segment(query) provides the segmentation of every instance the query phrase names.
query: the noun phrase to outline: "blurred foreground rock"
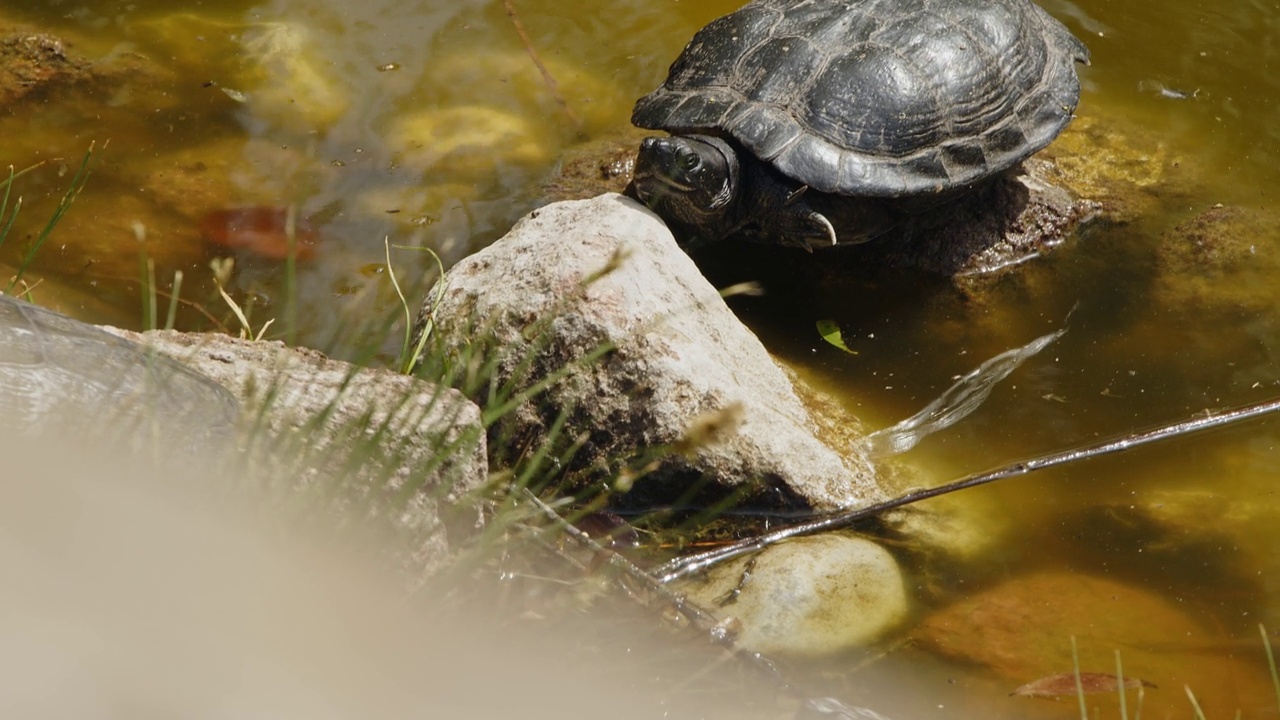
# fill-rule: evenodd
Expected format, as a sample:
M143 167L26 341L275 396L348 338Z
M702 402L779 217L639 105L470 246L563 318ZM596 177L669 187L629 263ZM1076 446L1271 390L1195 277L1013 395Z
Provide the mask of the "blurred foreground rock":
M584 201L556 203L533 212L496 243L454 266L446 276L442 300L434 312L436 337L449 352L459 356L481 338L491 338L500 355L494 381L511 389L530 387L568 366L573 371L538 397L518 405L501 430L532 448L547 442L561 412L568 415L565 436L586 438L574 462L606 479L626 474L628 467L645 466L644 489L670 500L709 480L724 488L745 489L747 498L776 507L806 505L826 509L864 504L884 497L869 459L848 449L843 455L815 438L815 425L784 373L753 334L736 318L656 216L635 202L616 194ZM607 345L613 349L594 361L582 360ZM677 449L648 464L655 449Z
M173 477L186 477L190 468L216 465L240 480L236 489L260 491L267 497L290 497L299 490L309 490L302 499L284 504L308 507L336 529L366 525L393 535L391 558L410 584L420 582L449 552L441 503L465 507L461 499L487 479L487 460L478 409L457 392L387 371L356 368L312 351L287 349L281 343L240 341L226 336L166 332L140 333L98 328L0 294L0 428L7 437L73 437L134 453Z
M179 463L232 449L241 406L228 391L178 363L153 356L145 348L58 313L0 294L0 435L30 438L53 434L103 442L119 448L145 452L161 447L169 460Z
M408 553L395 558L411 582L445 558L448 548L441 518L442 504L453 505L486 481L488 467L478 408L457 392L386 370L362 368L328 358L315 350L288 348L279 342L247 341L220 335L157 331L142 333L111 329L115 333L179 361L234 393L245 408L242 441L254 472L288 488L327 488L336 507L339 524L385 513L400 548Z
M446 717L545 720L576 715L565 706L607 708L611 720L680 716L775 719L784 715L776 686L744 673L740 681L709 643L700 648L674 632L654 632L654 622L577 622L574 627L496 616L487 603L432 603L426 592L407 603L398 582L327 524L300 529L275 512L255 512L217 492L243 479L207 465L188 468L180 481L113 449L63 435L29 440L0 434L5 471L0 477L0 638L0 717L31 719L176 717L301 719ZM589 631L598 625L606 639L593 643ZM704 685L681 683L695 674Z

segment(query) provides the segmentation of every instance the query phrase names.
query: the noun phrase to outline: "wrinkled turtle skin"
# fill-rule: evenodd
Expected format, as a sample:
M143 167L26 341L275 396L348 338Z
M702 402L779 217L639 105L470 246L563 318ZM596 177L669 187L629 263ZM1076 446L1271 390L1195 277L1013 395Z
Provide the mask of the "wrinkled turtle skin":
M637 101L631 122L672 135L644 139L636 166L635 193L683 236L711 241L730 236L808 248L869 239L891 228L902 215L920 212L951 200L1008 169L1051 142L1071 119L1081 93L1075 63L1088 63L1088 49L1059 22L1028 0L757 0L701 29L670 68L665 85Z
M229 448L240 413L239 403L227 390L178 363L93 326L0 293L0 433L25 436L49 433L120 445L137 450L157 450L167 458L177 460Z

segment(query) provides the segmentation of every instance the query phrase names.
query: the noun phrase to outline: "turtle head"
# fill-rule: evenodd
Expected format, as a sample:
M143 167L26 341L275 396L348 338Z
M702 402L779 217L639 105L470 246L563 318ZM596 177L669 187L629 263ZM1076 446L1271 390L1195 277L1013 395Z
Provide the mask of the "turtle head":
M685 230L705 239L718 239L732 229L735 202L739 194L740 172L736 150L721 138L701 135L684 135L665 137L649 137L642 142L635 166L634 187L638 197L670 224L674 222Z

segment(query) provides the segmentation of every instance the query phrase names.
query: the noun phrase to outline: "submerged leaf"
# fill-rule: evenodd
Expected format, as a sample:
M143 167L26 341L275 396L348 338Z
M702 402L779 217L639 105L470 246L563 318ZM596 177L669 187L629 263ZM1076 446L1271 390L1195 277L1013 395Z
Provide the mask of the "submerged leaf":
M821 319L816 322L816 328L825 341L834 346L842 350L851 354L857 354L857 351L852 350L844 343L839 325L835 321L828 319Z
M968 415L984 402L996 385L1021 365L1024 361L1040 352L1065 334L1066 328L1044 335L1021 347L1009 350L990 359L963 377L918 413L892 426L872 433L862 440L872 456L885 457L908 451L927 435L948 428Z
M1012 692L1011 696L1050 698L1076 695L1078 691L1075 673L1065 673L1044 677L1022 686ZM1118 692L1120 688L1119 679L1114 675L1103 673L1081 672L1080 676L1080 688L1085 694L1093 693ZM1125 677L1124 686L1129 689L1146 688L1155 688L1155 684L1135 678Z
M314 256L314 245L318 237L318 230L305 218L296 218L291 224L287 207L256 206L218 210L207 213L200 222L201 233L208 241L226 248L247 251L268 259L283 260L292 252L298 260L305 260Z

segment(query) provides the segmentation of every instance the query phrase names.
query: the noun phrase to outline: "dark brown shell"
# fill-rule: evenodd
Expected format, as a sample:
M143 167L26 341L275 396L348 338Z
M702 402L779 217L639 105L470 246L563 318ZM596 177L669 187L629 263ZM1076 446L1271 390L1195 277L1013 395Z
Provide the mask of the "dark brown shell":
M1054 18L1027 0L757 0L701 29L672 66L666 84L638 101L631 119L637 126L679 134L705 132L731 136L758 158L772 164L789 177L823 192L861 196L891 197L944 191L967 186L1008 168L1051 142L1072 117L1080 92L1075 63L1088 63L1088 49Z

